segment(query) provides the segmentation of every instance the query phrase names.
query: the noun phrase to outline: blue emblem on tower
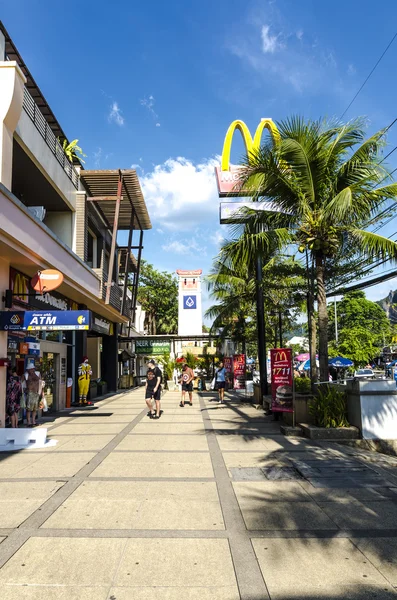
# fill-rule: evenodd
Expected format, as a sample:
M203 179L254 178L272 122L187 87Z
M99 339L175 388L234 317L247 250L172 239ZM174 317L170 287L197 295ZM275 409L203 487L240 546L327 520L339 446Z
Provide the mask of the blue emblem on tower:
M186 296L183 296L183 308L186 309L196 309L197 307L197 302L196 295L190 295Z

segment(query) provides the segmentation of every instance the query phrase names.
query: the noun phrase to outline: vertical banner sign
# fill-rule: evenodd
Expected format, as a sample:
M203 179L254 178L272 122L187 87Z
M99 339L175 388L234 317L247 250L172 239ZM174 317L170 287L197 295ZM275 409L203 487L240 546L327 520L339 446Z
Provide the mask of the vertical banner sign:
M224 357L223 364L224 362L224 366L226 373L226 388L228 389L230 388L230 384L232 380L233 375L233 361L232 357Z
M245 354L233 355L234 386L235 390L245 389L246 373L246 358Z
M292 350L290 349L276 348L270 350L271 356L271 370L272 392L272 411L279 412L293 412L293 387Z

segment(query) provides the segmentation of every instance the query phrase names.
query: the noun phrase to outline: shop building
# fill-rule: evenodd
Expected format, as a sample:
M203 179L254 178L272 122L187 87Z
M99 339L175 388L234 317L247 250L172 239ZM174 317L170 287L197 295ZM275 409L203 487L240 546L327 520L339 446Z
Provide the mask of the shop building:
M0 311L56 314L60 311L71 314L75 311L89 311L89 327L83 329L76 324L27 330L0 330L0 365L9 362L20 372L26 365L26 358L35 360L45 380L51 406L59 410L65 406L67 379L72 378L76 382L78 365L84 355L88 355L93 369L93 379L105 380L108 391L117 390L120 375L119 352L124 339L129 339L136 334L137 306L137 290L144 231L152 227L136 172L132 170L88 171L74 158L71 163L61 144L67 138L60 125L2 23L0 23ZM63 282L57 290L38 295L31 286L31 278L42 269L55 269L63 274ZM4 427L5 407L6 368L0 366L0 422ZM128 231L128 244L124 248L117 245L117 235L120 230Z

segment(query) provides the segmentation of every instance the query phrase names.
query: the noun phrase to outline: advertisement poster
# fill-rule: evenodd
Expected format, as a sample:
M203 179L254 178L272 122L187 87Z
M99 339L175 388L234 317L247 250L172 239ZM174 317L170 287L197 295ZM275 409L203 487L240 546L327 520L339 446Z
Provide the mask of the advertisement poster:
M293 412L293 381L292 358L292 349L277 348L270 350L271 356L271 370L272 392L272 411L277 412Z
M171 345L170 341L166 340L154 339L142 338L135 340L135 353L141 355L161 355L167 353L169 353L171 349Z
M245 354L239 354L233 356L233 361L234 383L234 389L237 390L245 389L246 373L246 358Z

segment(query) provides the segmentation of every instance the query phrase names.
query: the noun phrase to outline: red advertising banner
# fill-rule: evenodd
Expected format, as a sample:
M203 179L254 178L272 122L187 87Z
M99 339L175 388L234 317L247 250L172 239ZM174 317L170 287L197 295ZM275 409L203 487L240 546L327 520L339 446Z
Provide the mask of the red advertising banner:
M233 361L234 383L234 389L237 390L241 389L245 389L246 373L246 358L245 354L239 354L233 356Z
M292 349L277 348L270 350L271 358L271 370L272 392L272 411L279 412L293 412L293 381L292 358Z

